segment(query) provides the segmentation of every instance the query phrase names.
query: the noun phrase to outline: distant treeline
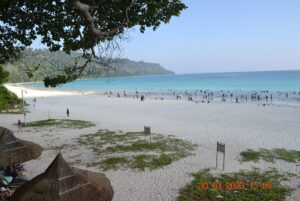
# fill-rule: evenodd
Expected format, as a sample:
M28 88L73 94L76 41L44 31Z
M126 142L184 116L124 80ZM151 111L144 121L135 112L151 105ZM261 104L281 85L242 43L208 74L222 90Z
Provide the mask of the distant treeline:
M61 51L57 52L51 52L46 49L38 49L34 50L30 49L26 49L23 53L23 55L21 59L13 63L10 63L4 66L4 69L10 73L9 78L9 82L19 82L38 81L42 81L45 76L55 76L62 73L64 68L74 65L75 60L78 63L82 63L85 61L79 56L82 54L76 53L69 55ZM103 65L96 63L92 63L88 64L88 68L83 73L81 78L88 78L111 77L130 76L147 75L151 75L174 74L174 72L164 69L161 65L154 63L148 63L142 61L138 62L127 59L112 59L108 64L114 68L109 68L104 70Z

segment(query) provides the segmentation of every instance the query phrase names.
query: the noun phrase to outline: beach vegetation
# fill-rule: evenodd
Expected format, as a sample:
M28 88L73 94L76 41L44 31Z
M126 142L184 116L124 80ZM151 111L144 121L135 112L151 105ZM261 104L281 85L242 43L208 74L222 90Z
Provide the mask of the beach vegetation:
M129 163L128 159L125 157L111 157L109 158L108 158L99 162L94 162L87 164L88 167L99 166L101 166L101 169L104 171L108 170L113 169L115 170L125 166Z
M18 98L17 95L11 92L3 86L3 82L4 83L8 81L9 74L8 72L4 70L4 69L0 64L0 113L10 113L14 114L15 113L19 113L18 108L20 108L21 103L21 99Z
M249 149L246 151L241 152L240 154L242 157L242 162L253 161L257 162L258 161L261 159L268 162L273 162L276 160L283 160L289 162L294 162L292 163L299 162L300 160L300 151L294 150L289 150L281 148L275 148L270 150L268 149L260 149L257 151Z
M134 155L134 159L131 164L131 168L141 170L151 169L150 170L156 169L172 164L172 162L188 156L190 154L182 152L178 152L170 154L162 153L158 155L142 154L135 156Z
M181 201L190 201L209 200L244 201L263 200L284 201L287 196L294 190L286 185L282 185L281 183L290 179L291 174L280 173L275 169L271 169L267 171L262 171L255 169L248 171L241 171L234 173L215 174L211 174L209 169L205 169L191 175L195 179L189 184L188 184L180 190L178 200Z
M17 95L11 92L4 87L5 86L0 85L0 112L2 113L6 113L19 114L20 112L20 111L22 100L17 97Z
M26 127L32 127L36 128L41 127L47 127L54 126L62 128L74 128L81 129L91 127L96 125L91 122L82 120L63 119L49 119L45 120L42 120L31 122L26 123Z
M80 136L77 140L78 144L92 150L95 156L95 159L93 163L89 163L88 166L99 166L99 168L104 170L120 168L130 168L138 170L155 169L169 165L173 162L180 159L191 155L197 146L185 140L177 138L173 136L167 136L159 134L146 134L143 132L126 132L118 131L118 132L106 130L99 130L98 132ZM104 157L101 161L96 161L99 155ZM121 154L125 156L119 157Z
M1 85L6 82L7 82L9 77L9 73L6 71L4 69L2 65L0 65L0 85Z
M248 151L244 151L239 154L242 156L242 161L246 162L247 161L255 161L255 162L259 161L260 157L261 157L261 153L259 151L255 151L250 149L246 150Z

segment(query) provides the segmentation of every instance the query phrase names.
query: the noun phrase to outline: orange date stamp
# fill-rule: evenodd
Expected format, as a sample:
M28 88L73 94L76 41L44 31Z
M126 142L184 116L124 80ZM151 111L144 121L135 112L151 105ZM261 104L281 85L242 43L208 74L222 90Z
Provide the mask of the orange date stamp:
M201 181L203 182L199 182L198 187L201 190L213 189L216 190L243 190L247 189L256 190L271 190L272 188L272 182L268 181L263 182L259 182L253 181L249 183L249 182L246 183L242 181L235 181L223 182L217 181L210 183L212 182Z

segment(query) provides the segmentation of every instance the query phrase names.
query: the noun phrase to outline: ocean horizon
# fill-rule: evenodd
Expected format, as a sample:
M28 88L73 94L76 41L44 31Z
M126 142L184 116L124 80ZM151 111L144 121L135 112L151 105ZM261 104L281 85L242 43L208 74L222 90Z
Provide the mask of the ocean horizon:
M164 75L130 76L132 77L113 77L86 79L76 80L72 82L58 86L58 89L68 90L85 91L122 90L154 91L164 91L168 90L185 91L203 90L216 91L259 91L263 90L276 92L281 91L285 91L289 92L300 91L300 70L290 70L286 71L267 71L245 72L235 72L213 73L178 74ZM26 83L23 85L34 88L45 88L42 82L37 83Z

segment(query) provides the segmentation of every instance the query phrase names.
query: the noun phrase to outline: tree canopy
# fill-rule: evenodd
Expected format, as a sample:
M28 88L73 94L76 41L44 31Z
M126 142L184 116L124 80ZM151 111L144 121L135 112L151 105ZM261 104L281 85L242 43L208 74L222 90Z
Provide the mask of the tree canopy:
M0 64L6 63L18 58L24 48L30 46L37 37L41 37L41 42L47 46L52 51L57 51L62 50L67 53L78 51L82 52L82 57L86 59L88 64L92 59L97 58L94 48L97 45L113 40L123 34L125 30L138 26L142 34L147 27L151 28L155 30L163 23L168 23L173 16L179 16L181 11L186 8L185 4L180 0L64 0L38 0L34 1L22 0L1 0L0 5ZM60 77L59 81L76 79L86 66L84 64L79 66L75 64L66 68L64 78Z

